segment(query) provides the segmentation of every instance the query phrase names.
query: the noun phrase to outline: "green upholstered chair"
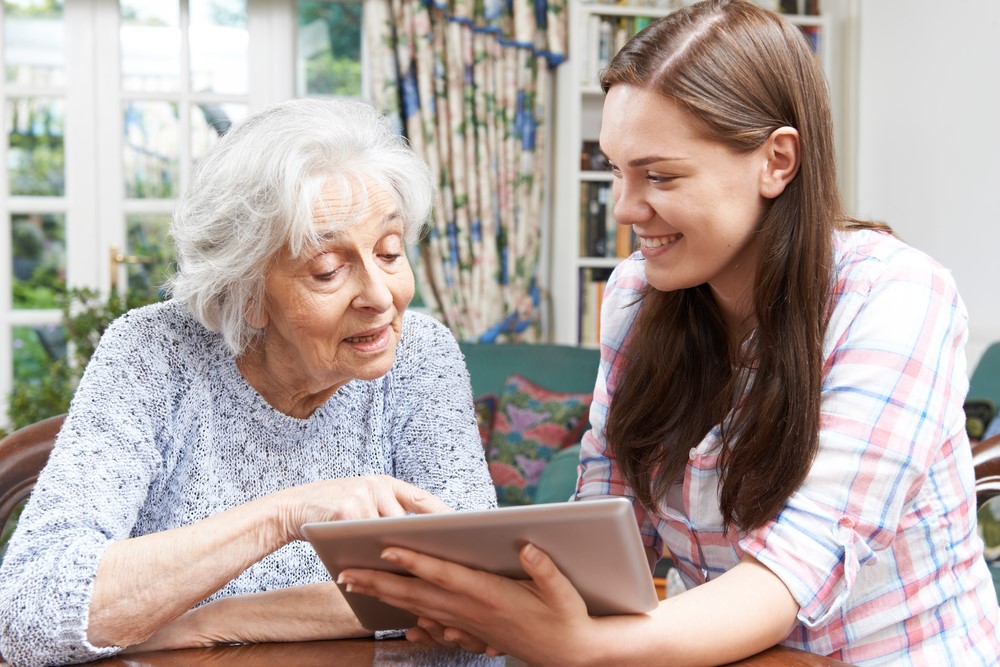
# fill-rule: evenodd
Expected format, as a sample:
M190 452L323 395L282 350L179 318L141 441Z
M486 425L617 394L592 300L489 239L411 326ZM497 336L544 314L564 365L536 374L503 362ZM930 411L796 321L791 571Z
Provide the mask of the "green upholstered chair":
M500 394L508 375L516 373L552 391L563 392L593 392L600 358L598 349L555 344L488 344L461 342L460 346L469 369L474 397L489 393Z
M510 375L516 373L551 391L569 393L592 393L595 384L600 358L599 349L555 344L488 344L461 342L460 346L469 370L474 397L490 394L499 395L503 392L505 381ZM574 491L580 446L570 446L554 454L543 471L534 495L534 503L566 501Z
M581 446L577 444L560 450L548 461L540 477L534 499L535 504L567 501L575 491Z
M969 399L988 399L996 406L1000 407L1000 342L994 342L986 350L975 367L970 379L970 385L968 395Z

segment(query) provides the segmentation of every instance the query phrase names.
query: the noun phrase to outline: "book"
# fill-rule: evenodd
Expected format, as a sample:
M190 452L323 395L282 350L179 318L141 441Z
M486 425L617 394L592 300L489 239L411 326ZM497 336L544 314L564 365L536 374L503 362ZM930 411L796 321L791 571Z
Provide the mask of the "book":
M585 267L580 269L579 300L580 305L579 334L579 343L583 346L594 346L600 343L600 311L607 282L613 270L612 268L600 267Z
M615 241L615 256L619 258L627 258L636 250L636 238L633 230L630 225L617 225Z

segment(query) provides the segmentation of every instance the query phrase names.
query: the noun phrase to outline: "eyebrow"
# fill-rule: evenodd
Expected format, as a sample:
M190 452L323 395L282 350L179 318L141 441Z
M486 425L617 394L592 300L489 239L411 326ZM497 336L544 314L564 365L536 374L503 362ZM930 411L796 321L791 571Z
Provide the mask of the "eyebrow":
M648 156L650 157L639 158L631 160L626 164L631 167L642 167L659 162L668 161L683 161L687 159L683 157L657 156Z
M338 242L345 235L343 230L323 230L317 234L317 240L321 242ZM381 229L383 232L392 227L394 223L403 221L401 213L397 211L394 211L385 215L381 224ZM401 232L406 230L400 229Z

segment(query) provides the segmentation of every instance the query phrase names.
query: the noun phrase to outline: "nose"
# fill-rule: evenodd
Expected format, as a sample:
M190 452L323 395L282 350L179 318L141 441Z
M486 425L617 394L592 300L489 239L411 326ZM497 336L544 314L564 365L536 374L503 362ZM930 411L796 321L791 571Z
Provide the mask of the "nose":
M614 200L614 217L617 223L624 225L634 225L648 220L653 214L653 210L646 200L641 185L627 183L623 176L613 181L612 195Z
M388 277L382 269L369 259L356 274L358 281L357 293L352 303L355 308L372 310L376 312L384 312L390 308L393 302L393 294L389 287Z

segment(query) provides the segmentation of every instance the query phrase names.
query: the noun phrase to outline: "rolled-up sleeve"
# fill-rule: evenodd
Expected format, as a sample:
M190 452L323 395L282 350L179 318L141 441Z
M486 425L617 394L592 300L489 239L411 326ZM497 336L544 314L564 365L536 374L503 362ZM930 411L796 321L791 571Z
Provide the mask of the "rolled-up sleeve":
M776 519L742 537L739 546L779 576L801 606L799 620L809 628L824 623L845 604L864 568L887 558L885 592L910 582L894 579L901 558L907 560L905 569L917 576L922 568L932 570L936 538L925 517L939 514L966 502L972 480L963 467L936 464L954 455L955 444L964 444L964 417L962 405L968 386L964 353L968 317L950 274L918 252L900 245L896 251L879 262L867 257L864 271L847 271L837 287L836 303L827 332L822 390L820 448L809 475ZM884 551L905 533L908 546L891 554ZM870 593L876 601L880 590L877 584ZM928 486L928 475L942 476ZM927 486L933 487L933 497L928 497Z

